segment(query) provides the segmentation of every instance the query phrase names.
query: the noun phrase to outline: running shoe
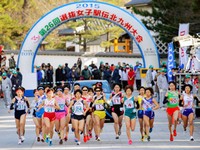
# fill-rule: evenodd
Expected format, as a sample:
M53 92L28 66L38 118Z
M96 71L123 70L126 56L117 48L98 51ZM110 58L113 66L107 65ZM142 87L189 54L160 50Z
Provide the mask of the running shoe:
M98 136L97 141L101 141L100 136L99 138Z
M190 140L190 141L194 141L194 139L191 135Z
M177 136L177 134L176 130L173 130L173 136Z
M142 143L143 141L144 143L144 139L145 139L143 135L141 138Z
M121 128L119 128L118 136L119 135L120 137L121 133Z
M83 139L83 140L86 144L87 140L87 136L85 135Z
M81 131L80 134L83 134L83 131Z
M174 138L172 134L170 134L170 141L174 141Z
M92 137L92 132L89 132L90 140Z
M119 135L116 135L116 139L119 139Z
M132 144L132 140L129 140L128 143L130 146Z
M76 130L73 128L71 128L71 131L74 132Z
M37 137L37 142L40 142L40 137Z
M41 142L44 142L44 139L42 137Z
M150 128L149 131L150 134L153 130L153 128Z
M21 139L18 140L18 145L21 145L22 141L21 143Z
M52 140L49 141L49 146L52 146Z
M46 137L45 142L48 143L49 143L49 137Z
M25 137L23 136L21 136L21 142L23 143L25 141Z
M182 127L184 128L184 131L188 130L185 128L187 127Z
M78 139L76 138L73 140L76 142L78 142Z
M77 145L80 145L82 143L79 141L78 140Z
M150 136L148 136L147 139L148 143L150 140Z
M88 134L87 136L87 140L89 141L90 140L90 136Z
M63 140L61 139L60 138L59 144L62 145L63 144Z
M96 136L95 134L95 140L99 139L98 138L97 134Z
M64 139L66 142L68 140L67 136L65 136Z
M61 135L60 132L57 132L59 139L61 139Z

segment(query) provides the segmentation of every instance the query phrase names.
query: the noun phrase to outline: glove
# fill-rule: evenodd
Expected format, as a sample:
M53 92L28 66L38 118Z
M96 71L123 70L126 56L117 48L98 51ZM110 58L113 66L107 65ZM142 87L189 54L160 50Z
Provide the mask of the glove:
M114 107L113 108L112 106L111 111L114 112Z
M29 114L31 114L31 111L29 110L26 112Z

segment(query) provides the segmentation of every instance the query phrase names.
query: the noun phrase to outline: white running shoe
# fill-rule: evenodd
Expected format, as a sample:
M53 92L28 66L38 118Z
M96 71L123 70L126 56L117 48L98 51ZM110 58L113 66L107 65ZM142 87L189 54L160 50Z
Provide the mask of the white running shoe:
M21 142L23 143L25 141L25 137L23 136L21 136Z
M22 142L20 138L18 141L18 145L21 145Z
M82 143L79 141L78 140L77 145L80 145Z

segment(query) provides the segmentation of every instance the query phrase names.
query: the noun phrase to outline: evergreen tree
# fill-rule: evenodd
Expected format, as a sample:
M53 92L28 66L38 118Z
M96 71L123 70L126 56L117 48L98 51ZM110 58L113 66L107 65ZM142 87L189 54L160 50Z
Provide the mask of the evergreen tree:
M179 23L190 23L190 34L194 35L196 33L200 32L200 1L198 0L152 0L151 7L152 5L152 11L144 11L133 6L133 11L137 14L141 15L145 17L142 21L145 24L148 29L158 33L162 41L166 42L170 42L171 41L173 37L178 35Z

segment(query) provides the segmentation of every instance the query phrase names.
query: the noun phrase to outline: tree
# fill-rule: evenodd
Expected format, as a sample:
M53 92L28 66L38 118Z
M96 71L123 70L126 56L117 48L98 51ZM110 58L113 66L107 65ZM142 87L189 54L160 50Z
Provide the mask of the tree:
M178 35L179 23L190 23L190 34L194 35L195 33L200 32L200 1L198 0L152 0L151 7L152 5L152 12L148 11L144 11L133 6L133 11L137 14L141 15L145 17L142 21L145 24L148 29L153 31L160 34L159 35L159 36L163 42L167 42L167 43L171 41L173 37Z

